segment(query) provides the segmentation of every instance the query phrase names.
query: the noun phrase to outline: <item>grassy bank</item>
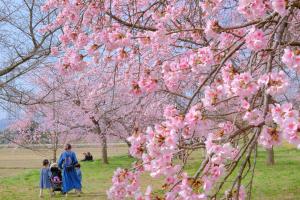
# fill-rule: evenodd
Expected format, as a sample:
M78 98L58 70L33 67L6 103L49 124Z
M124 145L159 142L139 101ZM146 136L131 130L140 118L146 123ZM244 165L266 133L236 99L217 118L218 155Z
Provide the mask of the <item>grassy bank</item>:
M275 149L275 155L276 165L272 166L266 166L265 161L266 153L262 149L258 153L257 163L253 188L253 199L270 200L295 200L300 199L300 161L299 150L288 148L282 148L278 149ZM132 160L126 156L115 156L110 158L110 165L104 165L98 160L94 162L86 163L82 163L84 194L80 197L71 196L67 199L79 199L90 200L94 199L101 200L106 200L106 191L109 187L111 183L111 177L115 169L119 167L129 167ZM36 168L35 170L28 170L16 176L4 178L0 179L0 200L33 200L38 199L38 190L39 172ZM191 173L196 171L199 161L196 154L186 168ZM146 177L142 178L149 184L153 184L157 191L160 187L159 181L155 182ZM58 195L53 199L64 199L64 197ZM49 199L49 197L45 197L44 199Z
M81 162L81 167L83 175L83 188L84 194L80 197L76 197L71 194L67 199L81 199L85 200L96 199L106 199L106 191L109 187L111 183L111 177L115 168L120 167L125 167L129 166L133 159L130 159L126 156L118 156L110 159L110 165L103 165L99 160L92 162ZM39 187L39 170L28 170L22 174L14 177L3 178L0 182L0 200L33 200L38 199ZM64 197L59 194L51 199L64 199ZM44 199L50 199L47 191Z

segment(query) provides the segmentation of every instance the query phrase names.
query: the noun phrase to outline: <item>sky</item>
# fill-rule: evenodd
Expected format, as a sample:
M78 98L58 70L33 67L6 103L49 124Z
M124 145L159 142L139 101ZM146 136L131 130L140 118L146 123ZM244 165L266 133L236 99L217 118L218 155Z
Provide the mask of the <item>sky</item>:
M8 116L7 115L6 111L0 108L0 119L4 119Z

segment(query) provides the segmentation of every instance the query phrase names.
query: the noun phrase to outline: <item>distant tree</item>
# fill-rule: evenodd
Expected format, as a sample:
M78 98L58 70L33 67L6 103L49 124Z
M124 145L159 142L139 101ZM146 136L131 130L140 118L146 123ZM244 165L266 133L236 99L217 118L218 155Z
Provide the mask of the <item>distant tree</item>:
M22 0L18 1L0 0L0 47L1 51L0 58L0 107L7 110L9 112L14 112L15 109L10 110L10 103L16 105L29 103L29 101L34 102L34 96L32 92L35 89L27 83L25 78L28 73L43 67L44 64L50 62L49 55L52 46L59 44L56 36L54 33L58 31L59 27L46 33L41 31L44 26L49 24L51 20L55 15L54 10L48 13L42 12L40 8L44 1L36 0Z
M67 136L68 140L73 139L89 141L100 141L102 149L102 159L104 163L108 163L107 146L108 140L115 138L122 140L129 145L128 137L138 129L139 131L145 128L152 123L162 120L156 117L161 110L155 110L157 101L153 101L153 95L149 95L135 99L130 93L124 94L122 90L128 90L127 86L113 76L109 77L105 74L101 77L96 69L79 73L73 76L63 77L58 74L56 70L45 68L32 83L37 87L36 99L43 99L38 103L26 106L27 115L24 115L24 120L29 119L31 115L38 120L40 129L45 132L55 132L60 135ZM164 96L155 93L156 98L161 98L160 104L162 105ZM61 143L60 138L57 142Z

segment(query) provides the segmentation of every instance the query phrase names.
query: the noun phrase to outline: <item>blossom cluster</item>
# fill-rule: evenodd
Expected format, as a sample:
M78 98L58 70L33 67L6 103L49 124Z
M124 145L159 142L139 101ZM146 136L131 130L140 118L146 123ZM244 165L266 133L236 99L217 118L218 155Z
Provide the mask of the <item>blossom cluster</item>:
M299 111L294 109L293 110L292 104L288 103L286 103L282 105L277 104L271 107L271 112L273 120L277 125L276 129L272 132L273 138L272 136L272 141L276 143L280 142L280 139L283 138L292 144L298 145L300 144L299 125Z
M295 70L298 73L300 73L300 57L299 50L294 51L290 49L286 49L285 48L284 53L282 57L282 62L288 67Z

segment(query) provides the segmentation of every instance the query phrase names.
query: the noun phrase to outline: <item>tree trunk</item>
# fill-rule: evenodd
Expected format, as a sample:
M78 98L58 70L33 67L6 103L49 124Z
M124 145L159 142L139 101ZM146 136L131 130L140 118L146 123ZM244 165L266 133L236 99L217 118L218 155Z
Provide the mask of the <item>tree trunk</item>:
M101 131L101 129L98 121L93 117L91 117L92 122L95 124L95 130L96 132L99 136L101 141L102 155L102 161L104 164L108 164L107 146L107 142L106 133Z
M55 162L56 164L57 158L57 149L55 148L53 148L53 160L52 158L54 164Z
M273 147L269 149L267 149L267 165L274 165L275 164L274 157L274 152Z
M127 153L129 158L132 158L134 156L131 156L130 151L131 143L126 139L124 140L128 147L128 149Z
M107 141L106 134L102 134L101 139L102 156L102 161L104 164L108 164L108 160L107 149Z
M53 147L53 151L52 149L53 153L53 160L52 158L53 163L56 163L57 161L57 155L58 143L58 139L57 132L55 132L55 136L54 140L55 140L52 147Z

